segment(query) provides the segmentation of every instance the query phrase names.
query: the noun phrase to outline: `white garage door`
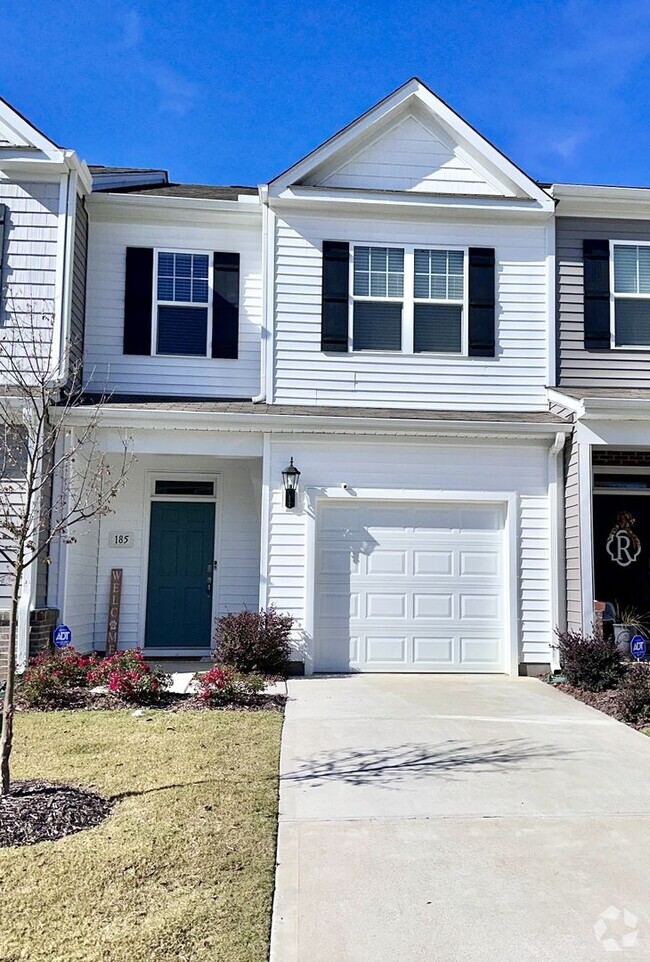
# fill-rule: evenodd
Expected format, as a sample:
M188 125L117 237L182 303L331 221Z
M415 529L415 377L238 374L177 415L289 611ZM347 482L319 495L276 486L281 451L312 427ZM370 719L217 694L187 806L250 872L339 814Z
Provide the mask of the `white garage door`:
M354 671L412 671L501 672L505 670L505 633L503 544L504 512L501 506L447 503L349 503L324 505L318 512L315 600L315 670L335 672Z

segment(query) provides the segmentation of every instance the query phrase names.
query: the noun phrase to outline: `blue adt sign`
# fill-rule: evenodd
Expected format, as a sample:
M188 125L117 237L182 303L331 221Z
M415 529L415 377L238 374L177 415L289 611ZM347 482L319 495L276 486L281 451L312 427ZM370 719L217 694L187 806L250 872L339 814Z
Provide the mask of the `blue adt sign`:
M53 639L54 645L59 649L63 649L69 646L72 642L72 631L65 625L59 625L54 632Z
M635 635L630 642L630 649L632 657L639 661L645 659L647 647L645 639L639 635Z

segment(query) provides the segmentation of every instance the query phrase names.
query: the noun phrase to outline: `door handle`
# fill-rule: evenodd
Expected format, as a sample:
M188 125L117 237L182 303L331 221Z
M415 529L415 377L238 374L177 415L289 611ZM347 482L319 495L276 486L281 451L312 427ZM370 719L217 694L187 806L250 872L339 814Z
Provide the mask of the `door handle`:
M213 582L212 571L212 567L213 566L209 565L207 571L207 575L206 590L208 595L212 595L212 586Z

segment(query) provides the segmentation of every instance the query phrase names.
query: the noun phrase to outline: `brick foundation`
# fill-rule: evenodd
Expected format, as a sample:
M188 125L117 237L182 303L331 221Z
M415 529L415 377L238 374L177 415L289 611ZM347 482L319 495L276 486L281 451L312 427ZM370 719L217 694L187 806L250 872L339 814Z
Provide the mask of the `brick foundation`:
M48 650L53 650L52 635L58 621L59 610L55 608L39 608L32 611L30 617L29 650L29 658L34 657ZM6 676L9 641L9 610L0 608L0 683Z
M32 610L30 618L29 653L30 658L35 657L46 651L54 650L52 639L53 632L57 625L60 611L56 608L39 608Z

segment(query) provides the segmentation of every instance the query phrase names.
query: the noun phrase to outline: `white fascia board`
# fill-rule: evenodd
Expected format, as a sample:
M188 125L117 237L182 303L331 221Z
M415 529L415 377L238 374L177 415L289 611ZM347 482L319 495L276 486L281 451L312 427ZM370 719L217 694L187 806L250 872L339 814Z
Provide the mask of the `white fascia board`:
M0 98L0 117L3 123L15 133L18 144L35 148L48 156L62 153L61 149L57 146L39 130L35 127L21 114L6 101Z
M217 413L208 411L180 411L135 409L109 404L98 413L100 426L126 429L130 427L199 430L295 433L377 434L390 435L398 439L405 434L460 436L481 436L543 437L570 432L573 426L569 423L547 422L442 420L370 417L268 414ZM84 424L91 412L96 413L96 408L79 406L67 412L66 419L70 424Z
M353 143L358 140L378 123L382 124L411 100L419 102L440 122L450 130L477 156L477 160L486 162L497 172L517 186L525 195L538 202L543 209L554 210L554 202L549 194L504 155L417 78L413 78L298 162L269 183L270 194L276 195L292 184L304 178L336 154L352 147Z
M574 412L579 418L584 410L584 406L582 400L565 394L559 389L547 388L547 395L549 402L559 404Z
M108 213L109 209L122 212L136 211L159 212L163 213L189 211L193 213L232 213L261 216L261 205L258 198L253 195L243 195L252 199L245 202L241 200L235 201L216 200L207 198L187 198L156 195L107 193L91 193L87 205L101 215Z
M554 184L551 189L552 196L558 201L557 216L614 217L618 218L623 217L643 219L650 219L650 188L643 188Z
M561 390L548 389L547 393L550 402L558 403L575 413L576 421L595 420L650 420L650 398L615 398L589 397L589 388L584 388L584 394L579 398L563 394Z
M528 199L489 196L436 194L363 190L348 188L326 188L306 186L289 186L277 195L269 198L269 204L274 210L291 209L326 209L330 210L334 207L345 213L367 208L404 213L431 215L433 211L447 212L456 217L465 212L474 216L530 216L547 219L554 214L554 205L544 206Z

